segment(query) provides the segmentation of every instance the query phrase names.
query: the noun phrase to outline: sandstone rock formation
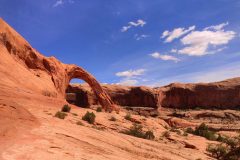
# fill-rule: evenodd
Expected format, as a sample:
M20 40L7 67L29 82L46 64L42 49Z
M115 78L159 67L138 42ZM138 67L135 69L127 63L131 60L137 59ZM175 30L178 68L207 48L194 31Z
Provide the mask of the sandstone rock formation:
M31 47L29 43L15 31L6 23L0 18L0 50L1 54L0 65L1 72L7 72L9 76L5 77L1 83L11 83L14 85L18 84L30 90L40 92L49 96L64 97L66 88L72 78L79 78L84 80L90 85L99 101L102 106L107 110L115 110L118 108L116 106L108 95L102 88L95 78L89 73L80 67L73 65L64 64L59 61L53 57L46 57L41 54Z
M113 85L102 85L102 87L109 95L114 102L114 103L122 106L141 107L147 107L156 108L160 107L158 99L158 90L153 89L149 87L140 86L140 87L129 86ZM76 99L74 103L79 106L84 107L88 107L91 105L98 104L98 100L94 93L92 91L90 86L86 84L76 85L73 84L68 86L67 91L69 93L76 93Z
M190 109L199 108L208 108L212 109L217 108L221 109L240 108L240 78L234 78L223 81L212 83L191 83L187 84L177 83L173 83L169 85L158 88L141 87L137 87L114 85L103 85L104 90L107 92L115 103L122 106L143 107L148 107L157 108L161 106L163 107L174 108ZM67 90L68 92L73 93L77 93L77 105L86 107L98 103L98 102L96 97L88 85L82 84L84 85L70 85Z
M232 78L234 79L230 79L223 81L211 83L193 83L185 84L175 83L159 88L159 96L161 103L162 107L179 108L189 108L193 109L197 107L201 108L205 108L216 109L216 108L223 109L239 109L240 107L240 78Z

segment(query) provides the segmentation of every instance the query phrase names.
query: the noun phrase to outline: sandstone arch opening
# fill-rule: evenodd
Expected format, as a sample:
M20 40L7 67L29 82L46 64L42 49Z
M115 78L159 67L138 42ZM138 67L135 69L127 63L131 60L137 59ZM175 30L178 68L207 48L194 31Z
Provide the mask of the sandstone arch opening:
M66 101L67 99L68 103L73 104L80 107L85 108L89 108L92 104L94 105L99 104L97 99L93 99L90 97L94 97L96 96L92 96L93 91L89 84L84 81L80 79L72 78L74 79L70 80L68 87L67 85L66 94ZM84 85L84 89L82 89L83 87Z
M96 96L98 101L105 110L111 112L112 110L119 111L119 109L114 103L106 92L101 86L95 78L94 76L93 76L82 68L75 65L69 65L65 70L67 74L66 84L65 87L64 91L66 94L66 89L67 89L72 79L80 79L86 82L90 87L93 91L93 92Z

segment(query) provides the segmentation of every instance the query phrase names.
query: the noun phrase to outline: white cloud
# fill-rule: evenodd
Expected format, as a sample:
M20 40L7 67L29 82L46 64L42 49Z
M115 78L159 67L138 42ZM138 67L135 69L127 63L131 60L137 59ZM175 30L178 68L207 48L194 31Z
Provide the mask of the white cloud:
M223 29L223 28L229 24L228 22L224 22L226 23L222 23L218 25L210 26L203 29L205 30L214 30L218 31Z
M173 41L173 40L178 38L190 32L191 30L192 32L195 28L195 26L192 26L187 29L183 28L177 28L172 31L171 32L167 30L163 32L161 38L166 38L164 42L168 43Z
M187 46L177 51L181 54L186 54L192 56L200 56L217 52L222 50L217 49L212 51L209 51L209 47L213 47L215 48L218 46L220 46L228 44L230 40L231 40L235 37L236 33L233 31L226 31L222 28L228 24L229 23L222 23L222 24L214 26L207 27L202 31L194 31L190 33L181 39L182 44Z
M140 69L136 70L130 70L119 72L116 73L116 76L121 77L131 77L143 75L146 70L144 69Z
M53 6L53 7L57 7L64 4L63 0L57 0Z
M157 52L155 52L149 55L153 57L153 58L160 59L166 61L170 61L168 60L172 61L177 62L181 60L173 56L169 55L163 55Z
M62 0L58 0L54 3L53 7L57 7L65 4L65 3L69 3L73 4L74 2L74 0L64 0L66 1Z
M127 26L123 26L121 30L121 32L125 32L131 28L134 27L142 26L140 27L142 27L147 23L143 20L140 19L135 22L131 22L133 21L129 22Z
M141 35L135 34L134 36L136 40L141 40L146 38L150 36L148 35L143 34Z
M169 52L173 53L177 53L177 49L171 49L171 51Z

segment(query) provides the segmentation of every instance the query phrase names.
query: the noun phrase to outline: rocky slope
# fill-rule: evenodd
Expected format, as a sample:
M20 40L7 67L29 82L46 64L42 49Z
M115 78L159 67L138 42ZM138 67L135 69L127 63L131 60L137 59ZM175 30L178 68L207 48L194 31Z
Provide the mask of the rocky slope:
M64 97L66 88L72 78L79 78L84 80L90 85L97 97L100 103L104 107L111 110L117 108L114 104L111 99L106 92L102 89L100 85L94 77L89 73L80 67L74 65L70 65L64 64L59 61L53 57L45 57L31 47L29 43L15 31L6 23L0 18L0 49L1 53L0 66L0 76L4 77L0 83L16 85L15 88L20 86L33 91L40 92L47 95L57 97Z

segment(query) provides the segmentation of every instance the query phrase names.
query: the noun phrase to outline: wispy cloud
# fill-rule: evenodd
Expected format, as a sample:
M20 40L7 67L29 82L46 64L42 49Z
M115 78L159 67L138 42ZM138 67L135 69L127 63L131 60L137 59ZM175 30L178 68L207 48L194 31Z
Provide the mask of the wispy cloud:
M218 25L215 25L204 28L204 30L217 30L217 31L221 30L230 23L226 22L224 23L222 23Z
M145 34L141 34L141 35L136 34L135 33L134 38L139 41L140 40L144 39L148 37L150 37L150 36Z
M127 26L123 26L121 30L121 32L125 32L129 30L130 28L134 27L138 27L139 26L143 27L146 23L144 20L140 19L135 22L131 21L132 22L129 22Z
M190 33L181 39L182 44L187 47L181 48L183 49L178 50L178 53L193 56L200 56L208 54L211 54L220 51L219 48L211 51L209 51L210 46L211 47L215 47L225 45L229 43L236 35L237 34L233 31L226 31L222 28L229 24L227 22L214 26L206 27L204 30L200 31L194 31Z
M138 69L136 70L130 70L119 72L118 71L115 75L119 77L122 77L122 79L120 79L119 83L116 84L127 85L135 85L139 84L139 80L141 80L141 78L140 78L146 71L146 69Z
M70 4L74 3L74 0L57 0L54 4L53 6L54 8L57 7L64 5L66 3L72 3Z
M62 0L58 0L54 3L53 7L57 7L63 5L64 3L64 1Z
M157 81L150 84L148 85L153 86L160 86L167 85L171 83L177 82L188 83L196 83L205 82L205 83L221 81L227 79L231 78L240 77L240 64L238 63L233 63L219 67L213 68L210 70L201 71L197 72L187 73L170 77L160 79Z
M181 60L176 57L169 55L163 55L158 52L153 52L155 53L150 54L150 56L156 59L160 59L166 61L171 61L178 62Z
M163 32L161 38L166 38L164 42L168 43L173 41L175 39L179 38L184 35L195 29L195 26L192 26L187 29L183 28L177 28L172 31L169 31L167 30Z
M130 70L119 72L116 73L116 76L121 77L130 77L143 75L146 70L144 69L140 69L136 70Z

